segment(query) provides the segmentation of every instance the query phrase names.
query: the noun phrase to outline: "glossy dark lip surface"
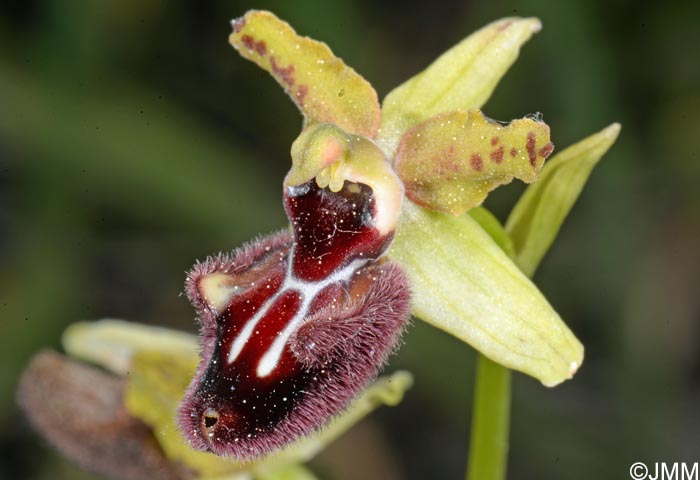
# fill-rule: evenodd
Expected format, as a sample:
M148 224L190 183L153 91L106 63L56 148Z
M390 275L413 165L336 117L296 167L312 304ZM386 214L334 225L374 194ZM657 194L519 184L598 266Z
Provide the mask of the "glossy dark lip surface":
M346 182L346 186L337 193L317 187L315 180L296 187L289 187L285 195L285 207L294 232L294 244L293 273L297 278L307 281L320 281L358 257L376 259L381 255L390 241L390 236L380 236L373 226L373 219L376 213L376 207L371 188L362 184Z

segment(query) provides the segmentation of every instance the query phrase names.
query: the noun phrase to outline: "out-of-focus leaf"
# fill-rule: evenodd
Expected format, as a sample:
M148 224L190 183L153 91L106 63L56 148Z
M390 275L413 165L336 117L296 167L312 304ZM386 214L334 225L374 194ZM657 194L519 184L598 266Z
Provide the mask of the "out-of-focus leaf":
M518 56L521 45L542 28L537 18L504 18L483 27L443 54L426 69L390 92L384 100L382 106L382 126L376 141L391 159L404 132L413 126L433 116L458 109L467 110L481 107L490 96L499 81Z
M25 152L22 166L33 176L40 172L51 176L51 181L82 201L88 213L105 205L120 211L128 211L131 218L145 218L150 222L161 221L169 225L187 225L230 236L260 224L261 210L273 217L279 209L279 197L268 195L269 171L256 167L249 154L217 135L176 108L172 102L159 101L154 93L143 92L125 80L105 85L100 92L82 91L78 94L56 88L41 76L25 74L0 60L0 105L4 114L0 116L0 135L10 148ZM256 209L244 208L255 203Z
M517 119L505 126L486 117L478 110L449 112L437 115L409 129L402 138L395 157L395 169L405 184L407 198L428 209L458 215L482 203L490 191L500 185L508 183L515 177L529 183L535 181L545 159L554 150L549 138L549 126L532 118Z
M80 322L70 325L64 332L62 339L63 348L70 355L99 365L115 373L123 375L130 371L133 353L143 350L178 353L185 357L196 356L198 350L196 336L187 333L165 328L144 325L136 323L113 319L103 319L95 322Z
M538 379L546 386L553 386L571 377L583 361L583 347L538 290L482 228L468 215L456 217L426 210L406 200L397 228L395 239L389 253L391 259L402 264L410 277L413 291L413 313L418 317L468 343L492 360L510 368L524 372Z
M308 122L332 123L349 132L372 138L376 135L380 120L380 108L375 90L368 82L333 54L326 44L296 34L289 24L267 11L250 11L244 16L232 22L233 31L228 40L243 57L252 61L270 73L286 91L302 112Z
M83 302L80 279L83 273L80 252L71 240L65 224L74 222L72 204L64 201L51 186L45 174L34 176L35 187L26 191L27 196L37 208L24 210L24 218L31 219L19 231L12 234L4 227L9 224L3 223L0 227L3 247L11 247L4 251L3 267L0 271L0 338L6 339L0 351L0 411L9 412L13 410L11 392L17 383L19 374L30 355L40 345L52 344L60 333L62 326L57 319L75 314L73 306ZM12 250L13 238L18 240L17 248ZM6 140L0 130L0 144ZM6 159L0 155L0 164ZM4 115L0 114L0 124Z
M593 168L615 141L621 128L616 122L603 130L575 144L553 157L542 170L539 181L528 187L512 211L506 223L506 229L513 241L516 252L516 262L527 276L531 276L555 238L562 223L577 199Z

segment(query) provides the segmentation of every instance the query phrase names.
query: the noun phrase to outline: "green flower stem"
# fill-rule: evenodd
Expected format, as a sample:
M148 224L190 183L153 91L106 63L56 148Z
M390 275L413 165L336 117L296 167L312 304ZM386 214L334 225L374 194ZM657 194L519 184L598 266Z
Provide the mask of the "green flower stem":
M479 354L477 364L471 434L469 452L469 461L467 471L467 480L500 480L505 479L509 444L509 428L511 397L511 370Z

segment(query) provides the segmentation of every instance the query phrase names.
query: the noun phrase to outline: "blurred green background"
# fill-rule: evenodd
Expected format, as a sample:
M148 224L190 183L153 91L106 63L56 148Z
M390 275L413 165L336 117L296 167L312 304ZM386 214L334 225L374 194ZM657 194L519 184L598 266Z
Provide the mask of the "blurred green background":
M142 1L13 0L0 5L0 379L0 479L89 479L31 431L14 404L14 390L19 373L32 354L44 346L58 348L61 331L73 321L111 316L194 331L193 312L181 293L185 272L195 260L284 226L280 185L289 163L289 147L302 125L298 111L268 75L239 57L228 44L229 20L252 8L271 9L302 33L322 40L376 86L380 98L467 34L496 18L513 15L541 17L545 28L527 46L484 110L500 121L542 111L559 150L617 120L623 124L621 138L597 168L535 280L587 348L586 361L575 379L551 390L520 374L515 375L509 479L623 479L634 461L700 461L700 157L700 2L675 0L643 3L610 0L453 2L299 1ZM407 368L415 372L417 383L401 406L377 412L319 457L311 466L325 479L462 479L467 447L475 355L471 348L417 321L388 369ZM523 187L512 184L493 195L486 204L503 220Z

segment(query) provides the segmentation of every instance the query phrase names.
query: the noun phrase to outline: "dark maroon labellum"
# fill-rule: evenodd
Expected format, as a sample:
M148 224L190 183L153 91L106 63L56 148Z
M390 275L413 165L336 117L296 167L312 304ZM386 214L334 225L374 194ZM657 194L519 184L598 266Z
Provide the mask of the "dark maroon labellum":
M285 206L293 228L293 234L284 232L262 238L228 256L224 255L197 264L187 277L187 294L198 311L202 330L202 361L180 408L180 425L193 447L243 459L249 459L265 454L317 429L347 405L354 395L371 381L396 345L410 314L408 280L399 266L379 259L390 243L392 234L381 235L373 225L377 208L371 187L348 181L338 193L319 188L313 180L300 186L288 187L285 193Z

